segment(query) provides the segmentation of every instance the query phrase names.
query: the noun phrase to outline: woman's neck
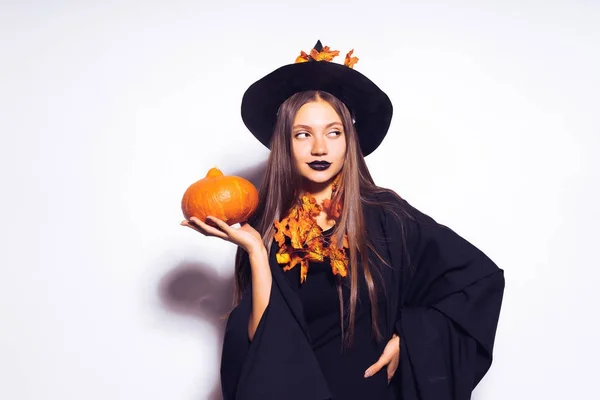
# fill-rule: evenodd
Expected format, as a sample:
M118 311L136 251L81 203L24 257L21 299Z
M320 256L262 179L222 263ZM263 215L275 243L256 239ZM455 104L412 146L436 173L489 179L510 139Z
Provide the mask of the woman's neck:
M303 191L310 194L316 199L318 204L321 204L323 200L331 198L332 192L332 185L333 187L332 181L323 183L305 182L303 186Z

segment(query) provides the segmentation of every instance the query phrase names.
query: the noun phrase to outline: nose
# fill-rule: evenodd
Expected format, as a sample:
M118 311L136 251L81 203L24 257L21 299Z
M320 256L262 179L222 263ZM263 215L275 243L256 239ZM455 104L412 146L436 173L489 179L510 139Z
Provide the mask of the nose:
M314 138L313 145L311 150L311 154L314 156L322 156L327 154L327 148L325 138L320 135L315 135Z

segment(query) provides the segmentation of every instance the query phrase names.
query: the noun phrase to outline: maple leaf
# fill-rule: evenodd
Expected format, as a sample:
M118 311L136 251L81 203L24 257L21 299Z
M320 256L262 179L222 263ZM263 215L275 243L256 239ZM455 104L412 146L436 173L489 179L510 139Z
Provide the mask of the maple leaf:
M320 206L318 205L316 200L313 196L303 195L301 200L301 208L303 212L304 213L309 215L307 216L318 216L322 210Z
M309 261L322 262L324 261L324 256L322 253L315 251L309 251L311 250L307 251L307 257Z
M301 283L304 283L306 279L308 270L308 260L302 260L301 262L301 266L300 279Z
M330 263L332 268L332 271L334 275L338 275L338 274L343 277L347 277L347 260L337 259L331 259Z
M300 238L300 240L303 245L308 241L308 237L311 233L314 227L314 223L307 218L303 218L299 223L299 228L302 230L299 232Z
M298 254L294 254L291 262L290 263L290 268L293 268L300 263L301 263L303 258L299 255Z
M316 61L325 61L329 62L333 60L335 57L339 55L339 50L336 50L332 51L329 46L324 46L320 52L314 49L312 49L310 53L310 57L314 59Z
M286 236L285 234L287 222L288 221L284 220L281 222L276 221L274 224L275 224L276 233L274 234L274 238L277 242L280 247L284 245Z
M307 253L308 258L312 261L323 261L324 259L324 251L322 241L314 241L308 247L306 251Z
M309 60L309 58L308 54L303 51L301 51L300 55L296 58L295 63L299 63L308 62Z
M276 254L276 259L278 264L287 264L291 262L290 255L287 253L282 253L280 252Z
M305 243L309 243L316 239L317 239L321 236L323 231L322 230L318 225L319 224L313 224L313 225L309 230L307 233Z
M291 246L295 249L303 249L303 243L301 239L302 225L303 225L302 221L294 220L290 220L289 225L290 228L287 235L291 240Z
M355 64L359 61L359 58L357 57L352 57L352 55L354 51L354 49L352 49L346 54L345 58L344 65L350 68L353 68Z
M331 199L324 199L322 203L323 208L331 219L338 219L341 215L342 207L341 203L337 200L334 205Z
M291 257L291 261L290 259L289 264L284 267L283 270L286 271L293 269L295 266L302 262L303 258L304 257L300 256L297 252L292 252Z
M347 275L347 270L348 260L344 250L330 245L329 251L330 249L330 262L333 274L338 274L344 277Z

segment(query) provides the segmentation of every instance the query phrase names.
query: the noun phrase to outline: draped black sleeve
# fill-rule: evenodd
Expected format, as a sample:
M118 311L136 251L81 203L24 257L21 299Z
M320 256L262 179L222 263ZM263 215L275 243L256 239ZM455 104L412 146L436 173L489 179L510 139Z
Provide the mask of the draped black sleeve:
M221 383L224 400L253 400L276 399L299 400L323 400L331 398L328 387L310 343L300 301L287 282L281 267L273 259L276 252L272 252L270 264L273 281L268 305L260 321L252 342L248 338L248 325L252 302L252 293L251 286L247 288L240 303L229 316L224 337L221 366Z
M395 332L400 335L400 365L393 382L402 400L470 400L472 391L491 366L494 343L504 289L504 273L485 254L449 228L440 224L402 200L401 205L411 217L402 217L402 223L388 212L384 212L384 228L391 262L397 274L398 289L394 319Z

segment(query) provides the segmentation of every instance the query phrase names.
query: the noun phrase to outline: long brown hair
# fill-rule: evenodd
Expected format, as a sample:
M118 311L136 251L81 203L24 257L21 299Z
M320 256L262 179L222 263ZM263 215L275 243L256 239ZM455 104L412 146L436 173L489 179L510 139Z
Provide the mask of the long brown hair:
M275 231L273 222L285 216L297 200L295 193L301 193L301 178L294 167L291 153L292 127L297 112L306 103L322 100L330 104L338 114L343 124L346 143L346 152L339 187L331 200L335 203L339 201L343 203L342 213L335 226L333 234L337 236L337 243L342 243L343 236L347 233L349 246L349 277L338 279L337 286L341 312L340 319L342 334L346 344L352 345L358 297L359 273L362 269L370 300L373 336L380 341L383 336L378 325L379 315L377 295L379 288L381 276L368 256L369 250L378 258L383 261L365 235L366 225L363 214L363 204L382 204L374 200L378 194L387 193L398 196L395 192L376 186L368 169L360 148L351 113L343 102L329 93L321 91L304 91L293 95L280 105L274 131L270 144L270 152L263 181L259 191L259 205L249 222L262 236L266 249L270 251ZM241 248L237 249L235 271L235 304L238 304L250 281L250 268L248 254ZM348 310L344 306L341 279L350 279L350 298ZM358 263L359 255L361 260L360 269Z

